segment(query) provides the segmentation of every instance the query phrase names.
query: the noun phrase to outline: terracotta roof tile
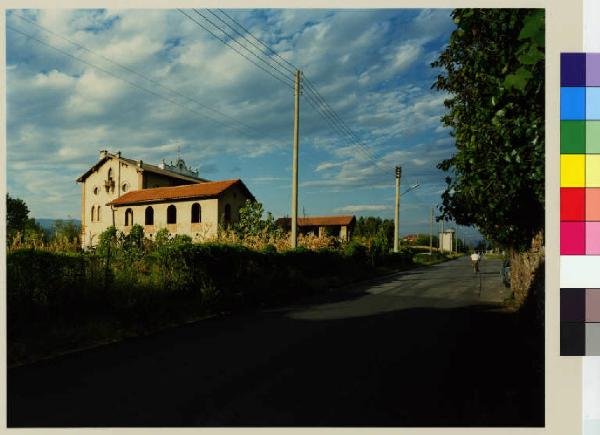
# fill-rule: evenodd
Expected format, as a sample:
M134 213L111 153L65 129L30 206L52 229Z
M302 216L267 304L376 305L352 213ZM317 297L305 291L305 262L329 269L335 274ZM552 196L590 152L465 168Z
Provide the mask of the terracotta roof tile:
M203 198L210 198L218 196L234 185L239 185L246 191L250 198L255 199L240 179L228 180L202 183L178 186L163 187L146 189L128 192L106 205L112 205L119 206L137 203L154 202L160 202L168 200Z
M323 226L346 225L351 225L355 219L355 217L351 215L345 215L343 216L322 216L304 217L298 218L298 226ZM280 218L275 222L279 225L290 227L291 223L291 218Z

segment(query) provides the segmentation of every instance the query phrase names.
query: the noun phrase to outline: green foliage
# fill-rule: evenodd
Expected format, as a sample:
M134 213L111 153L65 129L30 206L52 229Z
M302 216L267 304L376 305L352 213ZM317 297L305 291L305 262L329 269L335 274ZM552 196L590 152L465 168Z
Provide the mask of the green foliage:
M24 201L18 198L13 198L7 193L6 197L7 213L7 233L10 239L18 231L24 231L29 219L29 211L28 207Z
M160 247L165 245L169 242L170 238L170 234L168 230L165 228L161 228L156 232L155 239L155 243L157 247Z
M247 199L243 207L241 207L239 211L240 217L239 221L235 226L235 230L238 235L242 239L249 236L257 236L265 234L274 234L281 231L275 224L275 220L270 212L268 212L265 219L262 218L265 212L262 204L258 202Z
M430 235L428 234L418 234L416 240L414 244L416 245L423 246L429 246L430 242ZM434 235L432 237L432 243L433 247L437 247L439 244L439 240L438 236Z
M96 248L97 253L102 256L108 256L110 252L115 250L118 245L119 241L119 233L115 226L110 226L104 231L100 235L98 244Z
M376 217L368 216L370 217L358 217L353 233L353 237L370 241L377 239L376 243L379 247L382 241L387 241L387 248L391 248L393 244L394 230L394 221L390 219L383 219ZM366 242L370 245L373 243Z
M44 244L47 238L46 232L33 218L29 218L29 211L28 207L24 201L18 198L13 198L7 193L7 244L10 245L15 243L20 244L24 244L28 246L39 247Z
M65 221L63 220L55 220L53 223L51 232L54 239L59 239L64 238L68 240L79 239L81 232L81 226L72 220Z
M432 87L450 94L445 103L448 111L441 121L451 129L456 142L456 154L437 166L448 173L447 188L443 194L442 219L453 219L461 225L476 225L483 235L507 247L526 250L535 234L543 228L544 214L544 11L528 9L458 9L451 13L458 28L452 33L448 46L431 66L444 70Z

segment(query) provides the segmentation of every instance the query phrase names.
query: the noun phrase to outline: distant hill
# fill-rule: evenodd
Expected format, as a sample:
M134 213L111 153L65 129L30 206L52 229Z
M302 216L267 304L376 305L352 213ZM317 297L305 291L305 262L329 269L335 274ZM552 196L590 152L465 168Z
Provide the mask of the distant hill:
M35 218L36 223L40 224L44 229L48 230L52 229L54 222L58 220L68 221L72 221L78 225L81 225L81 221L78 219L67 219L69 218L61 219L37 218Z

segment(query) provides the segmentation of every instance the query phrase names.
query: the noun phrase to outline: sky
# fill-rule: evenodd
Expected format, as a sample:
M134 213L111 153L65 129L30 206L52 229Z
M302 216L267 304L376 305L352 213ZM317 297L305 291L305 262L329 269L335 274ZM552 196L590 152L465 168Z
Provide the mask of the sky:
M123 156L155 164L176 159L178 151L189 166L199 169L200 176L212 180L241 178L261 203L277 217L290 215L294 93L286 84L294 75L283 70L284 60L298 67L358 139L352 140L332 128L331 123L311 105L310 92L305 90L300 101L299 168L299 215L349 214L393 218L395 185L394 166L402 166L401 191L418 182L421 186L401 197L400 233L429 232L430 208L440 203L446 175L435 166L454 153L454 141L440 121L447 95L430 88L440 72L430 65L444 48L454 27L449 10L358 10L228 9L227 13L282 57L269 61L283 76L247 54L237 43L255 50L248 41L270 54L252 38L245 39L225 26L229 19L217 10L199 12L232 35L232 40L192 10L183 11L280 79L278 80L228 46L176 9L168 10L15 10L7 12L7 185L10 195L25 200L35 218L80 218L81 186L74 181L99 159L99 150L121 151ZM474 228L458 230L474 239L480 238Z

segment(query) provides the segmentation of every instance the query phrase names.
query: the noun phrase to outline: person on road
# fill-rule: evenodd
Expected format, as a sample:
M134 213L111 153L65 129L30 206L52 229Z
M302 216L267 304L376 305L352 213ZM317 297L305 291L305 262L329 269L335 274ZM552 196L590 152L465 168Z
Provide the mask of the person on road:
M474 272L479 272L479 268L480 256L475 250L470 256Z

